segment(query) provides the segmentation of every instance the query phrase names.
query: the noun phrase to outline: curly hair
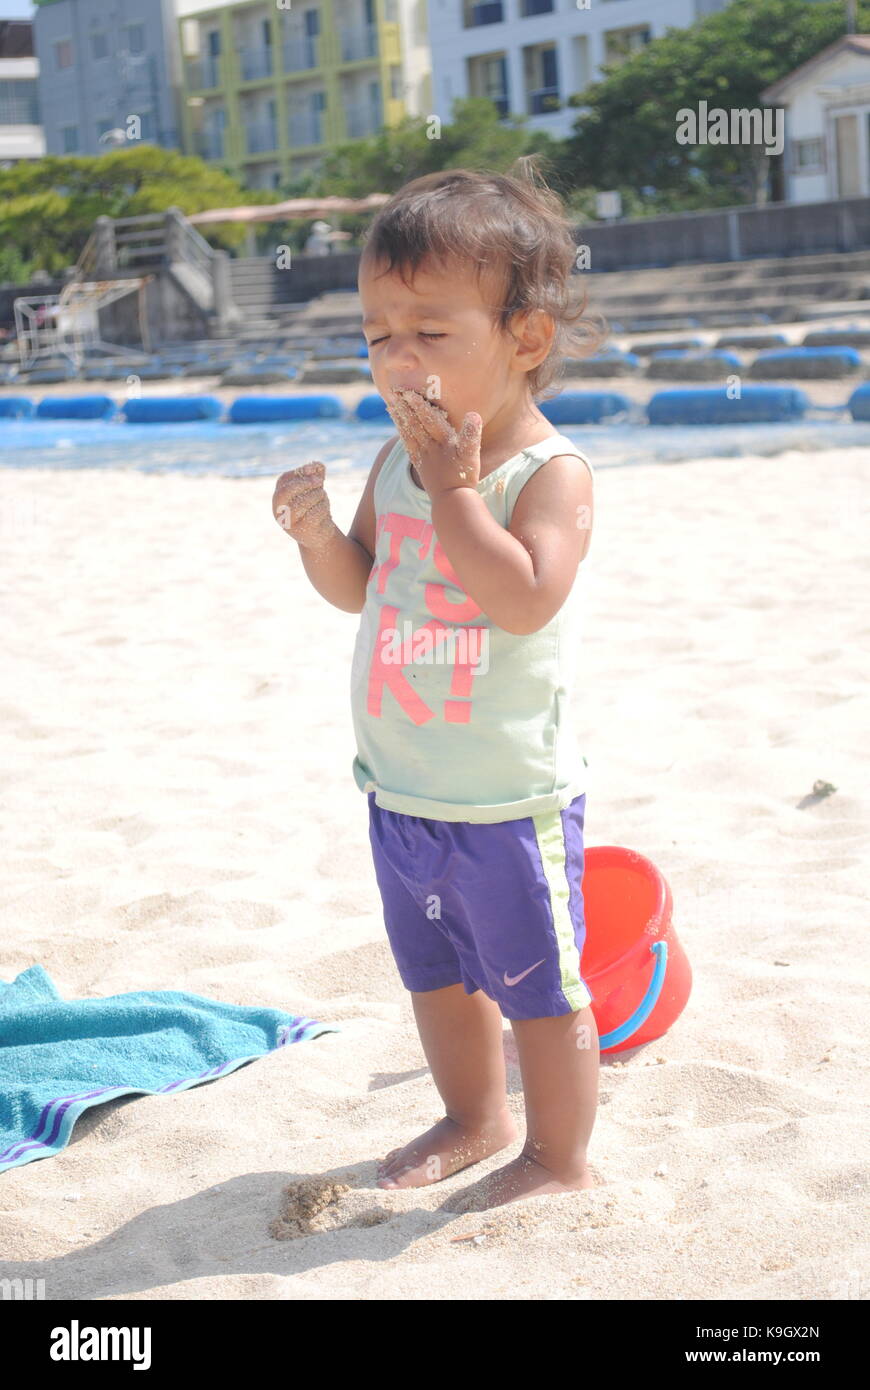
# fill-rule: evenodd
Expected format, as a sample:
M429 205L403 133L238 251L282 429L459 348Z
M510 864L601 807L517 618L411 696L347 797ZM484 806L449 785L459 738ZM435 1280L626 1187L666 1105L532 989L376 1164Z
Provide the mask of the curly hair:
M385 275L397 268L406 286L422 263L448 264L456 259L476 264L478 285L484 272L501 272L502 302L492 313L501 330L511 334L510 322L515 314L539 310L551 315L556 327L548 356L527 374L530 393L535 400L559 393L565 357L585 358L598 350L607 336L608 323L598 311L595 319L585 317L589 293L576 308L571 278L576 272L577 245L560 196L542 178L533 154L519 157L505 174L451 168L419 176L401 187L377 212L364 237L360 262L385 264Z

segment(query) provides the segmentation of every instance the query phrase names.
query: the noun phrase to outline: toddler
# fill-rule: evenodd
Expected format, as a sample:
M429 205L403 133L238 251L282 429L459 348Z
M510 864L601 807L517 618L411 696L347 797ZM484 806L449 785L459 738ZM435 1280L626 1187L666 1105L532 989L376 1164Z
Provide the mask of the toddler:
M577 251L560 202L526 156L506 176L455 169L418 177L401 188L375 216L363 246L358 283L372 376L397 429L375 459L347 535L332 521L321 462L283 473L275 486L272 514L297 543L308 578L326 600L361 617L352 664L351 701L357 752L351 770L368 803L369 835L391 951L413 1006L421 1043L445 1109L437 1123L387 1155L378 1166L379 1187L430 1185L513 1144L518 1130L507 1101L502 1016L511 1021L523 1083L527 1137L519 1154L486 1178L481 1206L594 1185L586 1157L597 1106L599 1050L590 992L582 976L585 765L569 725L574 580L590 543L593 489L590 462L544 416L533 400L552 382L567 351L583 355L571 337L585 307L572 308L570 278Z

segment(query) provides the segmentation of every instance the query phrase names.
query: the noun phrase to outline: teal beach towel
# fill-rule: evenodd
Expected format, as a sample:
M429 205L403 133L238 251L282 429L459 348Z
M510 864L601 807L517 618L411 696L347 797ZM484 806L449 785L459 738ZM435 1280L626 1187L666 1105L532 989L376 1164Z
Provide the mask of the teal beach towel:
M88 1108L130 1093L149 1094L171 1093L209 1082L278 1048L342 1029L272 1008L235 1005L177 991L142 991L101 998L63 1000L42 965L33 965L11 982L0 981L0 1172L56 1154L66 1146L78 1117Z

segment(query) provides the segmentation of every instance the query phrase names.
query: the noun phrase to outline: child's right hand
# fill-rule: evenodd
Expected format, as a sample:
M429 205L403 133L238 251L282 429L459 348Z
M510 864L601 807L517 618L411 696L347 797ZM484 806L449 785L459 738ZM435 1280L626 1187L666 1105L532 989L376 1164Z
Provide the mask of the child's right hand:
M323 486L326 469L323 463L314 461L282 474L277 481L272 500L273 515L279 524L300 545L316 549L321 547L335 528L331 515L329 500Z

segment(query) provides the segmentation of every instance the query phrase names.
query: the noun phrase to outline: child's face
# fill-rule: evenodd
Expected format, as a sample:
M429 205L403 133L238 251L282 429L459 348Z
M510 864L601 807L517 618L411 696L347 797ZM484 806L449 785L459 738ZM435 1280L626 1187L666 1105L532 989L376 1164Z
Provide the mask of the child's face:
M411 387L443 407L453 427L460 430L465 413L473 410L481 415L484 425L515 396L528 395L525 370L517 368L516 346L509 334L501 332L490 307L497 303L498 288L487 274L478 286L474 269L458 264L449 270L419 267L410 288L404 285L397 269L385 276L382 264L373 268L363 257L360 265L359 287L370 366L375 387L384 397L391 388Z

